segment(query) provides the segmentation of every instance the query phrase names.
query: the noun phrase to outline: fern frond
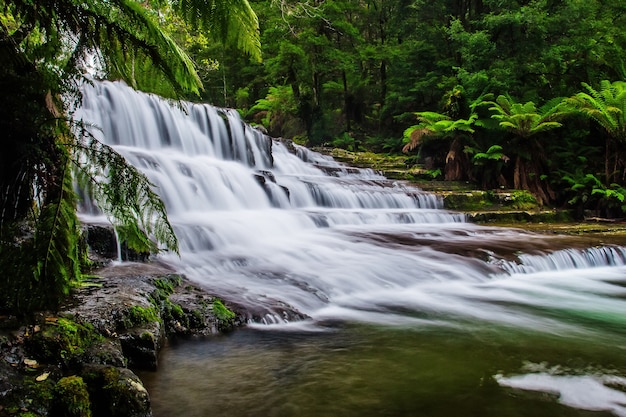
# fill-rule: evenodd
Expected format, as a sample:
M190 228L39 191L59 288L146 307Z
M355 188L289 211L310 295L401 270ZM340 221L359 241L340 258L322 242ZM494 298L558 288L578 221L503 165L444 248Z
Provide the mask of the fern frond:
M410 127L404 131L404 140L406 144L402 149L403 153L407 153L418 147L422 142L422 138L427 135L432 134L432 131L420 125Z
M226 44L235 46L249 55L257 61L261 61L261 49L258 19L247 0L173 0L172 5L173 9L193 25L208 31L210 35Z
M124 157L109 146L98 141L86 129L82 129L74 144L75 154L74 162L80 184L88 188L99 207L109 218L121 235L133 249L146 252L155 252L158 243L164 244L167 249L178 252L178 243L175 233L167 217L165 205L153 188L154 186L144 174L126 161ZM157 243L153 242L151 238L155 239Z

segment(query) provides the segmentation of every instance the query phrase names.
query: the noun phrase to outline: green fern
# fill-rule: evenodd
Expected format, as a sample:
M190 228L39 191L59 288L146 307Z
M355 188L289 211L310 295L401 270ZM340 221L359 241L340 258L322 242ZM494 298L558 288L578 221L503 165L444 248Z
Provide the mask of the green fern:
M567 99L567 103L583 114L597 122L601 127L605 129L609 136L622 141L626 141L626 82L622 81L611 82L607 80L603 80L600 84L600 89L596 90L588 84L581 83L587 92L581 92L572 97Z
M167 217L166 209L163 202L153 189L154 186L143 173L133 166L127 163L125 159L111 147L96 140L80 123L81 128L73 146L75 151L73 160L79 184L88 190L104 213L108 215L123 241L132 249L139 252L156 252L159 243L164 244L167 249L178 252L178 243L175 233Z
M541 109L537 109L536 105L532 102L520 103L514 102L509 96L501 95L494 101L485 101L480 104L485 105L490 105L489 110L493 112L491 117L499 121L500 126L523 138L529 137L539 133L561 127L563 125L558 120L565 116L564 112L560 111L560 106L561 100L552 101L549 106L544 105Z
M201 28L224 43L236 46L256 60L261 61L261 54L260 35L258 27L258 19L247 0L174 0L170 2L162 0L157 2L163 5L169 3L174 10L194 26Z

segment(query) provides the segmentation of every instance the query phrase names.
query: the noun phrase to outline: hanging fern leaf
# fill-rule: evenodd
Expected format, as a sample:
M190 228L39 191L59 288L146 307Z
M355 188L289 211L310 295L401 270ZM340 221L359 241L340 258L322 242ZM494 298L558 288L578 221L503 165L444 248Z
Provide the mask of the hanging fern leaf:
M158 243L164 244L167 249L178 252L178 243L173 229L167 218L166 208L158 195L153 190L154 186L143 173L129 163L111 147L96 140L81 124L81 128L74 145L75 149L74 163L80 184L88 189L100 208L108 215L123 240L133 249L140 252L156 252Z

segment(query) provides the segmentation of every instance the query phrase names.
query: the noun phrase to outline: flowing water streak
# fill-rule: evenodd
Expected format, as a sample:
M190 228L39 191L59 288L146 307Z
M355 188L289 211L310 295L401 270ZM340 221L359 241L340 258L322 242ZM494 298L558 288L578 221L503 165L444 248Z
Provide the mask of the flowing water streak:
M508 229L485 228L466 223L463 215L443 210L440 198L400 182L391 181L371 170L351 168L305 148L275 140L242 123L236 111L197 104L172 105L155 96L138 93L121 83L99 82L85 88L83 106L75 116L102 128L93 134L123 154L133 164L142 169L157 186L181 242L181 257L163 256L194 280L212 289L225 298L245 304L255 315L250 319L263 323L282 323L303 314L316 321L344 320L425 325L462 322L477 319L555 331L588 330L562 318L568 314L579 314L577 308L596 316L613 316L626 306L620 295L625 281L624 248L613 247L557 251L551 254L522 255L508 261L496 248L514 245L522 252L545 246L546 237ZM472 242L482 245L469 255L465 253ZM411 244L399 242L401 236L409 234ZM392 236L384 242L377 240L383 233ZM623 322L621 315L611 319Z

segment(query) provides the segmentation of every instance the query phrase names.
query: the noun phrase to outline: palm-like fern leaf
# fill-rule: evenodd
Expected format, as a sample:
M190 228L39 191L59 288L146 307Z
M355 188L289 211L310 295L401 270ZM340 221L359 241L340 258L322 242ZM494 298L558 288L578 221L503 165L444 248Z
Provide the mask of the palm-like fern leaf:
M586 92L581 92L572 97L567 100L567 104L598 123L603 128L606 130L607 134L615 139L623 141L626 140L626 82L618 81L612 83L607 80L603 80L600 84L600 89L596 90L588 84L584 83L582 84Z
M172 0L171 4L174 10L193 25L208 31L210 35L223 42L237 47L257 60L261 59L260 35L258 28L258 19L247 0ZM161 0L160 3L165 3Z
M530 101L525 103L516 103L510 98L504 95L499 95L495 101L486 101L480 104L490 106L489 110L493 112L491 117L499 121L500 126L512 132L521 137L527 138L538 133L554 129L563 126L557 120L565 116L567 112L563 111L559 101L551 102L550 105L545 105L538 109L534 103Z

